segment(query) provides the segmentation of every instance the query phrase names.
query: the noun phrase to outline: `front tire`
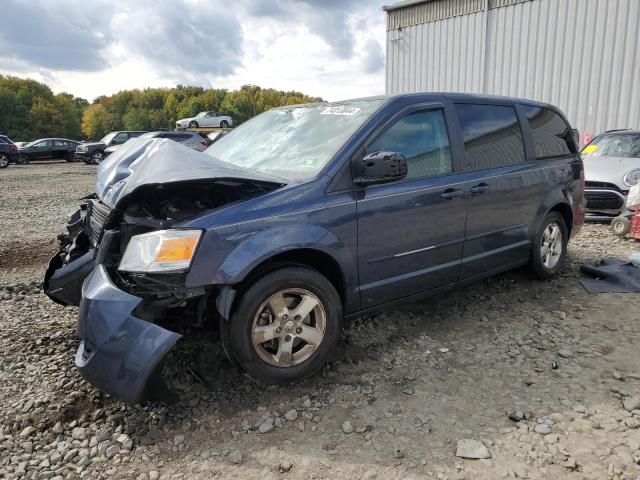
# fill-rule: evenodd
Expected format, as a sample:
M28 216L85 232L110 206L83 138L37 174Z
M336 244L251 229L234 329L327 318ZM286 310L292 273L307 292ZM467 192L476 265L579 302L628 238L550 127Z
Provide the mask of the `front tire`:
M20 154L18 162L21 165L27 165L29 164L31 160L28 154Z
M197 122L195 121L191 121L189 124L189 128L198 128L199 126Z
M10 162L10 161L9 157L5 154L4 153L0 153L0 169L4 169L8 167Z
M225 120L222 120L220 123L220 127L223 128L227 128L229 127L229 123Z
M99 150L98 151L94 151L91 155L91 160L93 165L99 165L104 159L104 152Z
M316 271L302 266L280 268L257 278L241 295L232 312L230 320L221 319L221 340L230 359L251 378L267 384L284 384L310 376L319 370L330 358L337 344L341 330L343 313L341 299L333 285L322 275Z
M565 260L568 240L568 230L564 219L560 213L556 212L550 212L544 218L536 235L531 253L530 268L536 277L543 280L553 278L559 274L563 266Z

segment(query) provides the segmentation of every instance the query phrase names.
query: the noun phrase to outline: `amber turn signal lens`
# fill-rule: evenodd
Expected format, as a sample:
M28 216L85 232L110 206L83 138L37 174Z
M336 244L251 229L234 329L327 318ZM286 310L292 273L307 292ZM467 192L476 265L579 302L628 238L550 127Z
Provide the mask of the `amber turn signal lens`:
M191 260L199 239L198 237L187 237L183 238L164 239L161 245L158 253L156 257L156 262L172 262L186 260Z

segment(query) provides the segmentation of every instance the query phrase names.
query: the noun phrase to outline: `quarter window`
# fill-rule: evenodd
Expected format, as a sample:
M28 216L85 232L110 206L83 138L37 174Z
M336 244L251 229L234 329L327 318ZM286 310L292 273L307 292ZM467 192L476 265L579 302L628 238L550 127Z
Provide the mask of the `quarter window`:
M402 153L406 157L407 165L407 178L433 177L452 172L452 164L449 140L442 110L431 110L412 113L399 120L385 132L367 149L369 153L379 151L385 151Z
M560 115L552 110L545 108L524 105L523 108L532 132L535 148L536 158L542 158L567 155L575 153L576 149L573 137L573 132Z
M503 167L524 162L525 156L523 140L515 109L509 106L458 104L456 106L462 130L466 153L467 157L471 159L474 170L481 170Z

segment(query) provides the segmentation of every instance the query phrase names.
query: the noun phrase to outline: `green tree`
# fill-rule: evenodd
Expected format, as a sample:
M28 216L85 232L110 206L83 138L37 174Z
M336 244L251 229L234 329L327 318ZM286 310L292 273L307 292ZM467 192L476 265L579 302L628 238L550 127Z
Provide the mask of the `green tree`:
M172 128L178 118L192 117L203 111L209 110L232 116L236 125L264 111L279 106L320 101L322 99L310 97L298 92L263 89L254 85L245 85L235 92L222 89L206 89L195 86L178 85L174 88L151 88L120 91L112 95L98 97L90 104L86 100L67 93L54 94L48 86L34 80L0 75L0 132L18 140L32 140L42 137L58 136L72 138L86 137L97 140L110 131L123 129L150 130Z

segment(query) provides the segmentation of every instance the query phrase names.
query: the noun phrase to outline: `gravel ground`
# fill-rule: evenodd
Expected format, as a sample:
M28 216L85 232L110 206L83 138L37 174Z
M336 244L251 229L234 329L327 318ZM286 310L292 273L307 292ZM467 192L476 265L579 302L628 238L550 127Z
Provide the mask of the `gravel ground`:
M182 398L177 405L125 406L85 383L74 370L76 308L56 306L41 293L38 285L47 256L55 250L54 238L80 197L91 191L95 167L66 163L13 166L0 173L0 429L0 478L59 479L65 478L166 479L216 478L365 479L482 479L513 478L584 479L640 479L640 294L589 294L578 284L578 265L607 255L623 257L640 249L640 243L615 238L604 225L588 225L570 246L570 261L559 279L540 283L521 271L507 273L438 299L413 304L346 326L338 358L313 379L285 388L262 387L237 374L226 359L212 331L183 340L172 354L168 375Z

